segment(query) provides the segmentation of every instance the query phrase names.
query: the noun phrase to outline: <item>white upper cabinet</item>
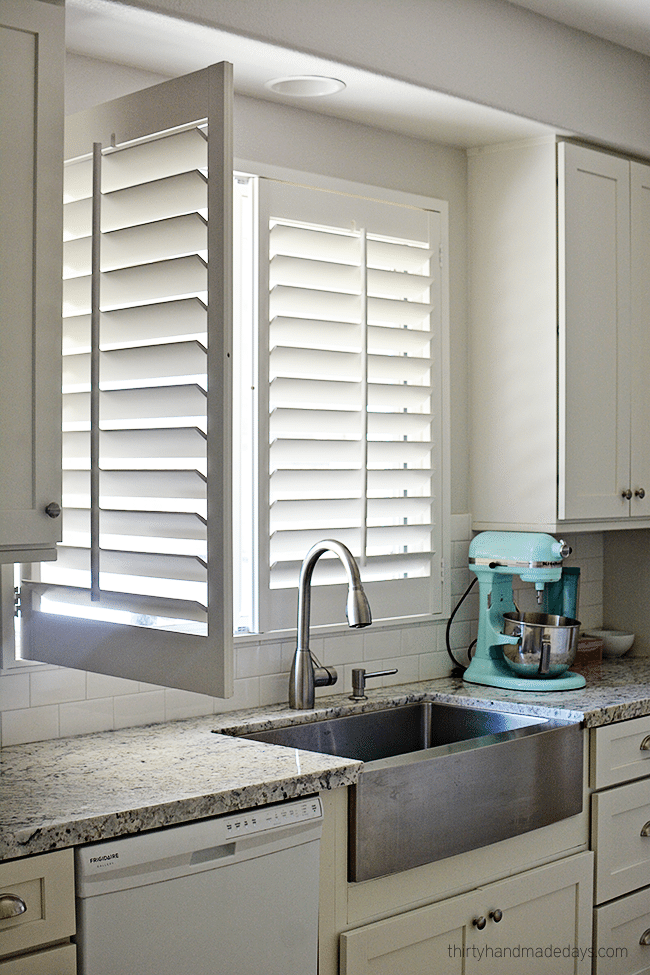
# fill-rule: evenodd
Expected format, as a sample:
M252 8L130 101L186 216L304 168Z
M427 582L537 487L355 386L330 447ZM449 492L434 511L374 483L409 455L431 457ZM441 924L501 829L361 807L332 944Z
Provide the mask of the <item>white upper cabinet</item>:
M631 474L629 486L633 494L630 504L630 512L633 517L650 517L650 387L648 367L650 356L650 165L631 162L631 392L632 400L631 423Z
M645 433L650 412L648 384L650 299L645 284L650 258L650 168L611 154L572 144L548 142L522 144L473 156L470 161L472 480L474 528L552 530L650 525L650 450Z
M558 145L559 384L558 388L559 454L558 511L561 520L617 518L627 515L628 501L621 496L630 488L630 222L629 161L569 143Z
M0 129L0 163L3 203L0 219L0 562L54 558L54 545L60 537L61 467L60 398L61 378L61 253L64 21L64 7L30 0L2 0L0 7L0 88L3 105Z

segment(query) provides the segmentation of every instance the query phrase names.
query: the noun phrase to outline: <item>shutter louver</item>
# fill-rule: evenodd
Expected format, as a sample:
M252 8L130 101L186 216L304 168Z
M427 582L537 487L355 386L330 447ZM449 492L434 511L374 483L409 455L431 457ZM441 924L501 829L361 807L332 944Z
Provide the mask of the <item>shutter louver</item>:
M63 533L57 561L40 567L40 577L30 585L44 613L78 616L97 624L96 639L104 643L107 631L101 625L115 620L129 624L118 644L143 629L154 634L172 630L178 642L161 644L158 682L221 695L230 693L232 622L229 574L229 439L227 429L230 401L229 324L227 320L230 279L232 170L218 131L225 118L213 120L218 149L211 150L212 127L207 107L223 110L230 93L228 65L195 74L192 98L205 105L198 123L104 149L101 154L101 196L93 202L97 153L66 163L64 181ZM99 307L94 306L93 226L99 212ZM174 107L187 79L163 84ZM140 673L136 659L127 675L155 682L155 671ZM207 666L198 662L206 636L211 644ZM97 668L82 660L76 665L113 673L104 661ZM213 530L206 521L209 507L215 516ZM213 260L224 270L210 270L208 250ZM152 97L153 88L128 98ZM98 443L98 460L94 466L92 443ZM218 88L224 92L223 105L213 95ZM91 389L96 362L99 385ZM94 403L98 403L98 433L95 429ZM92 567L98 546L98 570Z
M395 616L432 612L433 561L440 561L440 472L432 457L439 454L440 409L432 396L432 378L440 369L440 325L439 272L431 257L438 251L425 213L419 218L419 237L374 233L371 202L363 200L367 227L357 230L354 198L348 198L349 220L336 227L310 221L306 189L274 184L269 190L269 460L270 464L269 557L270 587L276 591L296 586L300 564L311 544L327 536L347 544L359 562L364 583L370 593L388 591L381 583L397 583L402 604ZM337 560L321 559L314 575L315 584L333 584L344 580ZM384 211L377 223L383 231L387 219ZM278 605L288 605L277 591ZM407 214L409 231L415 221Z

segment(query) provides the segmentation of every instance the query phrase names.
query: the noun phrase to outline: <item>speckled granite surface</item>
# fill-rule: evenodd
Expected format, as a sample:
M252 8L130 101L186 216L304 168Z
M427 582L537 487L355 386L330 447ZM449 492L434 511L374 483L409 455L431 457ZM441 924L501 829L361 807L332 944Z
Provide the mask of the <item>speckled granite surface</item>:
M361 765L349 760L235 739L212 731L247 731L337 714L428 699L576 720L593 727L650 714L650 660L626 658L602 663L588 672L586 688L569 692L524 694L467 684L453 677L380 689L368 689L368 701L355 705L343 694L318 699L316 711L295 712L282 705L221 715L0 749L0 859L8 859L211 816L353 784Z
M0 751L0 859L9 859L275 802L353 783L359 766L358 762L248 742L213 734L214 716L5 748Z
M285 704L215 716L213 722L215 729L243 734L247 732L290 723L295 723L353 711L373 709L389 704L395 705L426 699L477 707L488 707L516 712L584 722L586 727L595 727L650 714L650 658L625 658L608 660L590 668L586 675L587 684L584 688L574 691L525 693L465 683L460 679L451 677L380 688L367 687L368 700L362 704L354 704L341 694L317 699L317 710L307 712L289 711Z

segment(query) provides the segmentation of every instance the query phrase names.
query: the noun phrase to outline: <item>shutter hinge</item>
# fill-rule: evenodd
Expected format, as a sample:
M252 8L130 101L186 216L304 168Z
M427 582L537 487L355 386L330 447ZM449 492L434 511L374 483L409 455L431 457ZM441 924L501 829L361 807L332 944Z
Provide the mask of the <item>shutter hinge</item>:
M20 617L22 609L21 598L21 591L17 585L14 589L14 617Z
M439 245L439 264L440 268L443 268L443 246L441 242Z
M441 584L444 584L445 578L445 565L444 558L441 558L440 563L440 578Z

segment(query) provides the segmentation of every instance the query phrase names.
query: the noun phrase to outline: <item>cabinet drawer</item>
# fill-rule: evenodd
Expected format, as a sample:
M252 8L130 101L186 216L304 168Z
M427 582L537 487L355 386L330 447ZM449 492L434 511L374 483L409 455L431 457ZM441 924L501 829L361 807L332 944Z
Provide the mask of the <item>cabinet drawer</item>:
M595 902L599 904L647 885L650 878L650 835L642 836L645 826L650 834L650 779L646 779L592 795L592 847L596 852L596 865Z
M25 903L26 909L23 913L0 921L0 956L3 957L43 945L70 938L75 929L74 872L72 850L62 850L40 856L0 863L0 893L14 895Z
M76 975L76 945L68 944L52 948L34 952L0 962L0 975Z
M650 888L645 888L601 907L596 908L594 912L594 940L595 956L594 975L639 975L650 972L650 944L644 945L639 942L646 933L650 934Z
M600 789L650 775L650 715L594 729L591 733L590 787L594 789Z

